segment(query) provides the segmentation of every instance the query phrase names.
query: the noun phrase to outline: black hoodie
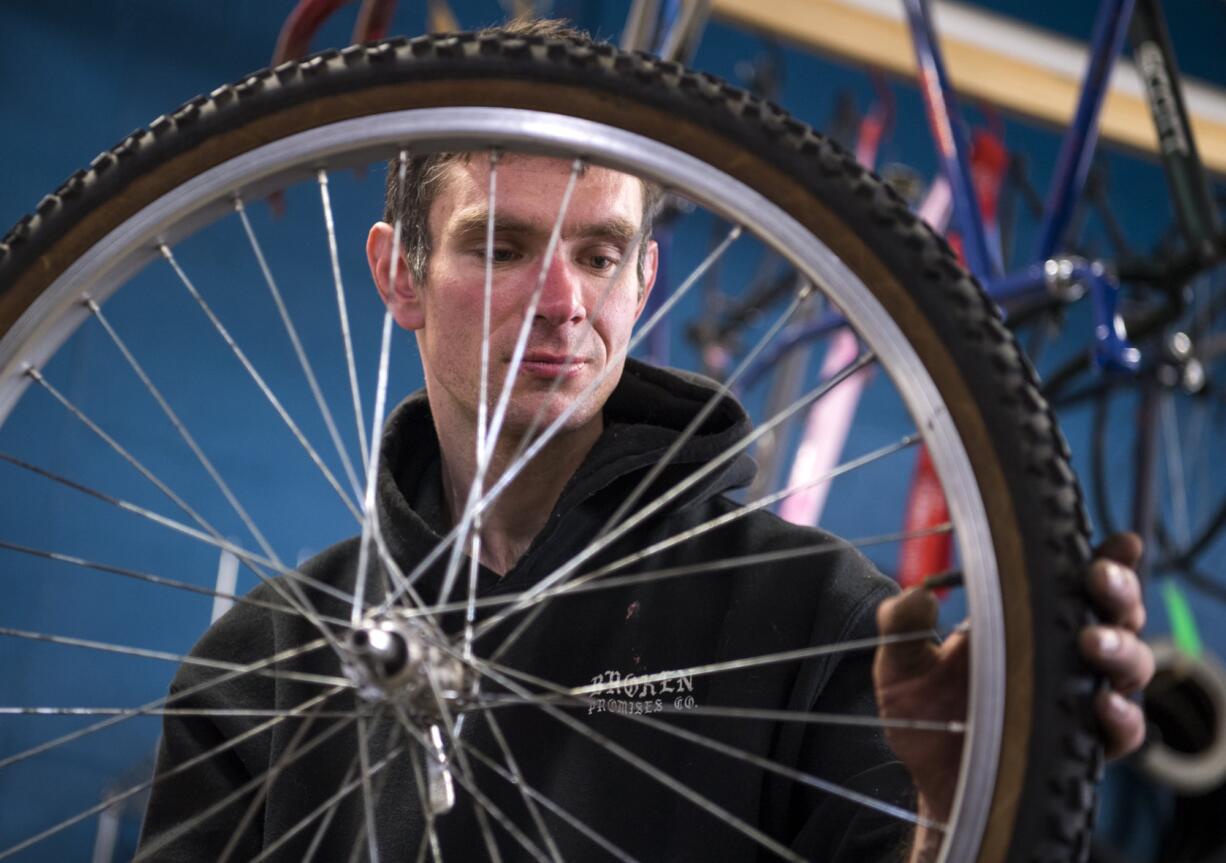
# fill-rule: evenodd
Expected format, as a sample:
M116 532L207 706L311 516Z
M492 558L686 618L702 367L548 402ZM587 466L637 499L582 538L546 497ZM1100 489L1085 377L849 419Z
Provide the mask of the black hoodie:
M910 784L876 728L718 716L702 709L734 707L872 715L871 650L745 667L598 693L586 706L557 701L554 709L614 746L604 746L536 705L469 711L460 733L473 783L496 812L487 821L510 820L549 859L551 840L564 860L613 860L594 833L641 860L779 860L763 843L777 842L814 861L895 861L901 856L908 825L822 789L828 782L892 804L909 805ZM862 556L825 535L758 510L654 553L611 577L825 544L819 553L568 595L552 600L497 661L501 666L568 688L872 636L874 606L894 588ZM324 702L316 719L289 718L252 732L270 719L250 716L166 717L157 771L179 771L158 781L147 812L141 844L146 849L212 806L217 811L153 854L157 860L214 861L233 839L233 861L250 859L279 840L271 859L301 861L318 841L314 860L349 860L364 829L363 787L359 784L357 731L343 713L363 703L349 687ZM479 597L527 590L590 545L604 523L712 395L711 382L631 361L604 409L605 429L525 555L503 576L480 569ZM449 529L442 500L438 441L425 395L410 396L386 423L378 483L378 507L388 550L407 574ZM380 768L369 786L381 860L419 860L424 827L412 758L391 756L420 747L404 738L390 709L368 721L369 763ZM741 453L578 569L578 576L738 509L726 493L749 483L754 464ZM290 711L329 690L325 682L248 674L203 687L228 671L185 664L172 685L178 707ZM204 635L194 656L250 664L318 639L318 629L296 614L239 603ZM723 399L632 511L638 510L745 436L750 421L735 400ZM489 856L468 794L457 776L458 804L435 821L445 861L482 860ZM299 568L303 574L347 592L354 591L358 541L338 543ZM283 671L343 678L336 653L326 645L276 666ZM524 795L484 763L481 754L508 773L507 758L486 714L492 713L525 784L542 797ZM476 642L476 655L489 657L525 617L521 612ZM335 597L308 586L311 602L321 615L347 621L351 608ZM718 750L730 747L820 780L799 782ZM504 860L532 858L505 828L491 828ZM427 602L437 599L445 556L414 584ZM691 800L631 763L637 759L709 800ZM660 731L660 724L713 741L715 748ZM367 599L383 598L385 578L371 572ZM284 601L265 584L250 597L282 606ZM482 696L508 698L506 687L485 680ZM329 818L304 818L330 809L338 790L349 788ZM450 632L462 625L457 612L442 621ZM184 766L228 740L230 748ZM757 841L736 825L737 820L759 832ZM246 788L228 807L216 803Z

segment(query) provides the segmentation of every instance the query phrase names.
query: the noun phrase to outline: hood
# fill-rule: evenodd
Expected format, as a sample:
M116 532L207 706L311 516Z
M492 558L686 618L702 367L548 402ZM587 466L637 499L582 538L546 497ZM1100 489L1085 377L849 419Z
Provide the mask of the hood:
M661 368L628 358L620 381L604 407L604 431L562 493L549 519L521 561L502 579L492 573L481 574L487 588L501 582L521 582L512 576L525 569L536 569L539 546L550 545L550 559L561 553L573 554L589 540L706 406L719 385L697 374ZM421 390L406 398L390 416L384 428L377 493L381 524L391 553L407 572L451 528L443 501L439 445L425 391ZM746 412L734 398L724 397L710 411L639 500L647 503L743 438L752 428ZM756 468L746 453L737 454L670 503L669 511L688 507L750 483Z

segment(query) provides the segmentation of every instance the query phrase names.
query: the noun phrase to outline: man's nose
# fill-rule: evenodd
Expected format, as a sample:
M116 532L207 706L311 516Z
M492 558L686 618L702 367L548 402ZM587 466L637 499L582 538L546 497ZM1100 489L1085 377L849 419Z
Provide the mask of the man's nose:
M578 323L585 319L587 313L584 296L584 282L582 274L574 263L567 260L560 250L549 263L536 311L536 319L553 326L559 326L566 323Z

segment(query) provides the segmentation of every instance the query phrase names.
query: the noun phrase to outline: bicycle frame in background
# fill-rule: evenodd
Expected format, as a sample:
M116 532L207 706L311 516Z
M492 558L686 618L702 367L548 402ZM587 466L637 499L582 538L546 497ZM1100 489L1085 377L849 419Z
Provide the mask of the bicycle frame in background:
M1091 39L1089 61L1072 124L1065 133L1049 190L1038 246L1027 264L1007 270L1000 258L999 242L986 231L976 198L968 158L966 125L947 75L927 0L903 0L919 69L920 87L942 167L953 197L953 221L962 237L966 264L997 302L1048 295L1062 296L1084 284L1092 295L1094 313L1095 363L1103 371L1134 372L1140 367L1140 352L1130 344L1117 313L1119 283L1132 279L1162 286L1182 283L1193 273L1226 257L1226 240L1213 207L1181 91L1174 55L1158 0L1101 0ZM1159 150L1187 251L1161 268L1149 266L1121 267L1118 276L1100 263L1058 256L1084 189L1098 136L1099 117L1114 65L1131 25L1133 47L1160 142Z

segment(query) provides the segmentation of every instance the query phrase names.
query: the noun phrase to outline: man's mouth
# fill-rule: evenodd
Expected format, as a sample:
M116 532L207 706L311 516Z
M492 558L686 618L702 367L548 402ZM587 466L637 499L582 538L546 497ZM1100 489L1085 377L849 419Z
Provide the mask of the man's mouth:
M549 378L570 377L578 374L587 362L586 358L562 352L540 351L527 351L521 361L520 372L532 376Z

